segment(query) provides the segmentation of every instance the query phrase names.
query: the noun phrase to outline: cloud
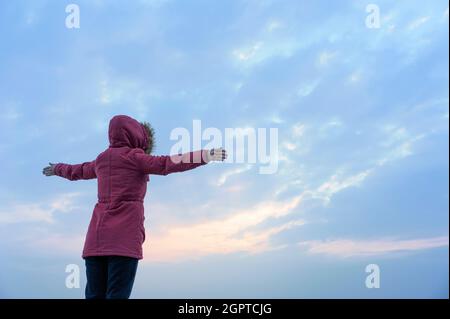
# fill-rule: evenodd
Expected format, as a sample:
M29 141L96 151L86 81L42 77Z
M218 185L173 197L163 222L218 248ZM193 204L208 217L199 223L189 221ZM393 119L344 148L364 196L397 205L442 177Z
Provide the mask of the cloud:
M327 66L336 55L338 53L334 52L325 51L320 53L317 59L318 61L318 65L321 66Z
M302 247L306 247L308 252L314 254L323 254L344 257L366 256L381 255L393 253L422 250L449 246L449 236L442 236L440 237L436 237L420 239L403 240L391 239L367 240L354 240L344 239L321 241L306 241L297 243Z
M40 250L46 253L57 254L57 255L64 254L64 255L81 254L85 237L84 235L79 235L75 234L71 235L65 234L50 234L47 232L44 234L40 234L39 238L34 238L27 241L26 245L36 250Z
M40 222L53 223L53 212L48 209L43 208L41 205L35 204L19 204L15 205L6 211L0 211L0 224L9 224L27 222Z
M108 84L106 80L104 80L100 82L100 95L99 99L100 103L106 105L106 104L110 104L112 100L112 97L109 89L108 88Z
M275 114L271 116L267 119L271 122L277 124L281 124L285 123L285 120L278 115L276 114Z
M229 215L222 218L195 222L191 224L180 224L172 223L159 229L155 230L144 245L146 252L146 260L155 261L176 261L204 256L212 254L226 254L240 252L255 253L275 249L269 242L272 236L288 229L306 224L305 220L300 219L291 221L276 227L271 227L260 230L250 230L268 220L276 219L294 213L302 202L309 199L320 199L326 204L330 201L333 195L345 189L359 185L370 173L370 169L350 176L343 176L343 174L336 174L315 189L303 191L286 200L266 200L249 208L232 211ZM210 207L205 203L204 208Z
M257 42L251 46L246 48L237 49L233 51L233 54L237 60L242 61L247 61L254 58L263 45L263 42Z
M320 129L323 130L329 130L327 129L335 127L339 127L343 126L343 122L339 119L338 118L334 118L330 120L323 125L322 126Z
M422 139L426 135L422 134L419 134L419 135L412 137L405 141L400 144L387 153L387 154L378 160L378 165L383 165L394 160L407 157L413 154L413 149L412 151L413 146L417 141Z
M289 142L283 142L282 147L288 150L289 151L294 151L297 147L297 145L293 143Z
M98 95L96 99L96 102L103 106L107 107L121 105L128 105L131 110L135 113L137 117L144 118L148 116L150 101L159 99L162 95L161 92L153 87L150 87L140 80L117 77L104 76L101 80L98 81Z
M68 212L73 210L78 207L74 203L74 199L79 196L79 193L68 193L55 196L55 199L47 203L16 204L6 209L0 210L0 225L3 224L28 223L35 222L54 223L54 213L59 212Z
M304 220L294 220L281 225L261 230L250 230L254 227L271 218L278 218L288 214L299 205L302 199L301 195L285 201L265 201L250 208L236 211L230 215L219 219L203 221L186 225L171 225L159 232L155 232L143 245L146 252L146 261L175 261L194 258L212 254L226 254L238 252L256 253L273 249L269 241L272 236L288 229L306 224Z
M322 201L326 206L335 194L352 187L358 187L381 166L388 162L404 158L412 154L412 146L426 134L420 134L412 135L406 128L400 125L385 125L382 129L383 139L380 143L381 147L378 162L367 163L369 167L360 171L349 173L340 168L326 180L315 188L304 189L297 195L291 198L291 206L283 211L282 216L288 215L295 212L301 202L312 199ZM174 252L178 236L182 238L181 234L187 238L189 233L196 233L200 238L195 237L195 245L199 245L199 252L194 251L197 248L185 247L192 256L203 255L214 253L212 249L202 247L202 242L210 240L218 247L226 252L245 251L249 252L270 249L269 237L261 236L265 240L256 245L253 240L260 234L251 232L247 242L241 238L229 240L234 234L230 233L226 235L220 234L220 226L229 224L229 220L225 218L205 224L182 225L176 230L158 236L157 245L164 245L158 249L159 254L166 246L170 258L176 259L181 256L181 252ZM257 226L270 218L277 218L278 207L284 205L282 201L271 200L260 206L255 206L248 210L257 214L263 206L272 207L273 213L261 213L266 217L255 221L247 225L243 222L244 231L247 227ZM342 120L333 118L317 128L320 132L343 126ZM298 138L304 135L306 124L298 123L291 127L290 135ZM279 191L274 191L275 197L285 191L304 184L297 180L288 183L289 187L281 187ZM288 150L294 150L298 145L285 140L282 146ZM240 211L234 213L235 219L242 219ZM226 247L228 242L232 243L228 251ZM223 184L226 179L227 172L224 176ZM206 229L212 229L208 235ZM236 173L240 173L239 169Z
M216 185L219 186L223 186L221 185L225 184L229 177L232 177L230 176L241 174L251 169L251 165L245 165L247 166L240 167L230 170L227 171L221 174L218 180Z
M383 129L386 135L385 139L381 143L382 146L388 149L388 151L378 159L377 165L382 166L389 162L407 157L413 154L413 147L415 143L424 138L428 134L424 133L420 133L415 135L411 135L404 127L401 127L390 125L383 127Z
M9 108L9 109L3 111L1 115L0 114L0 119L7 121L13 121L19 119L22 115L18 110L13 108Z
M294 124L292 127L292 134L294 138L298 138L303 136L306 128L306 125L299 122L299 123Z
M350 74L350 75L348 79L348 82L353 84L357 83L361 81L362 75L363 74L361 70L357 70Z
M413 30L418 28L430 20L430 16L423 16L425 17L421 17L411 22L408 27L409 30Z
M21 105L21 103L16 101L9 101L3 102L2 100L2 111L0 115L0 120L9 123L23 117L23 112L20 111Z
M99 82L99 96L98 101L103 105L107 105L119 102L125 99L128 99L136 97L136 95L140 90L140 85L133 81L117 79L112 80L108 79L104 79Z
M336 132L336 130L341 128L345 125L344 124L339 118L333 118L321 125L318 130L319 136L324 137L334 136Z
M266 29L268 32L272 32L282 27L282 23L280 21L276 20L272 20L267 24Z
M299 95L297 96L304 97L308 96L313 92L314 92L320 82L319 80L315 80L313 81L305 84L301 86L297 93Z
M279 35L275 38L270 34L280 26L275 23L273 23L264 29L261 36L252 41L242 47L232 50L232 54L238 66L241 66L247 68L266 62L275 57L282 57L286 58L292 56L302 47L306 45L299 41L297 37Z
M319 198L324 200L325 204L329 203L333 195L347 188L352 187L359 186L373 171L373 169L368 169L363 171L349 176L345 176L340 172L337 173L331 176L329 180L321 184L316 190L311 192L312 198Z
M157 261L176 261L204 256L212 254L225 254L239 252L255 253L275 249L270 243L270 238L274 235L296 226L305 225L305 220L293 220L278 226L265 228L261 230L253 230L251 229L270 219L276 219L292 213L306 195L301 194L286 200L267 200L247 208L233 211L225 217L200 221L189 224L185 224L174 222L153 231L144 245L146 253L146 260ZM204 209L208 209L209 205L203 205Z

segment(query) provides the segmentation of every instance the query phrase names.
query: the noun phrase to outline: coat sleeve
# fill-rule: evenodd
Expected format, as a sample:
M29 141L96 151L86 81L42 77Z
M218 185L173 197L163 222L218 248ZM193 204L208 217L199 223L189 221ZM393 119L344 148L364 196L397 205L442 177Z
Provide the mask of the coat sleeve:
M139 170L146 174L162 175L166 175L177 172L180 172L193 169L202 165L207 164L206 159L206 150L200 150L198 151L169 156L155 156L146 154L142 152L136 153L135 156L136 164Z
M60 163L56 165L54 169L55 175L65 178L72 181L83 179L84 180L92 179L96 178L95 165L95 161L90 162L86 162L81 164L72 165Z

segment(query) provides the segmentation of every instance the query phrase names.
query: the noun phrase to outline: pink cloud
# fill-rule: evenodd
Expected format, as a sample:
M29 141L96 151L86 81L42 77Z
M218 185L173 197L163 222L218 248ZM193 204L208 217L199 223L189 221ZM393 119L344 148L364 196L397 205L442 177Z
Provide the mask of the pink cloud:
M440 237L406 240L385 239L375 240L352 240L344 239L321 241L310 241L300 242L299 245L303 247L307 247L307 252L315 254L322 254L333 255L343 257L381 255L391 253L429 249L434 248L449 246L449 236L442 236Z

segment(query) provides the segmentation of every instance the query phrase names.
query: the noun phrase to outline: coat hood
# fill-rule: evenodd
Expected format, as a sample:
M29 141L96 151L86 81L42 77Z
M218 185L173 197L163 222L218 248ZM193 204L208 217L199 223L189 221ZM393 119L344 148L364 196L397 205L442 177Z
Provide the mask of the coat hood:
M148 146L148 137L145 129L143 125L136 120L128 116L124 115L118 115L113 117L110 121L109 126L109 137L110 147L116 148L121 147L140 148L145 151Z

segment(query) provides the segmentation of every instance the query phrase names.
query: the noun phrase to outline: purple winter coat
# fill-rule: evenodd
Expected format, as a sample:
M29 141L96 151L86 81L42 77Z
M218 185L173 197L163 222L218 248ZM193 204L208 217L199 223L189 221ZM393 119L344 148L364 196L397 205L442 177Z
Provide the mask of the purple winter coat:
M142 259L142 245L145 239L144 218L144 208L143 203L149 179L148 174L164 175L189 170L205 164L206 150L170 156L156 156L148 155L144 152L148 143L147 135L144 128L139 122L128 116L120 115L112 118L109 125L109 136L110 146L93 161L75 165L71 165L60 163L55 166L55 175L71 180L88 179L98 178L98 201L94 209L86 237L82 257L109 255L127 256Z

